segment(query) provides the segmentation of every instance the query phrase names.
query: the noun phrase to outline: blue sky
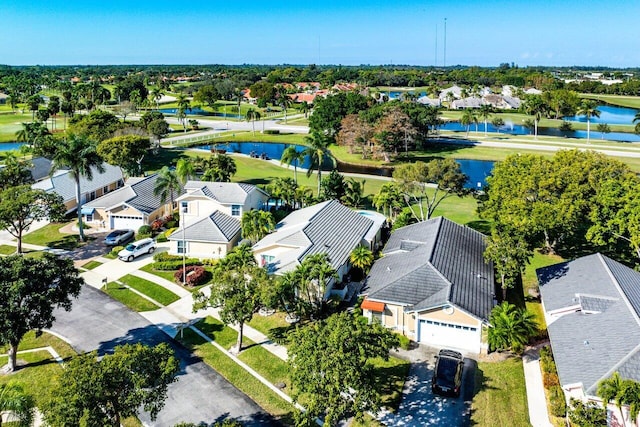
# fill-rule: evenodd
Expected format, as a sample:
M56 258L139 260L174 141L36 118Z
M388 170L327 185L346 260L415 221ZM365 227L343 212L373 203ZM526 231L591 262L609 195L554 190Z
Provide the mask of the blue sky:
M557 1L425 0L421 1L379 0L306 1L270 0L185 2L181 1L113 0L0 0L0 64L20 65L81 64L284 64L373 64L444 65L444 20L447 20L446 64L495 66L503 62L513 62L521 66L540 65L598 65L614 67L640 67L640 0L596 1Z

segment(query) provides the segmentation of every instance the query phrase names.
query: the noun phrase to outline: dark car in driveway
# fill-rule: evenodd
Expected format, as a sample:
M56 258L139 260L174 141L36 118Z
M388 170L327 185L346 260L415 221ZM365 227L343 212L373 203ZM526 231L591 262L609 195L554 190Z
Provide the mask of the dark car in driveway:
M114 230L105 237L105 244L112 246L116 246L121 245L134 237L134 230Z
M462 354L456 351L444 349L438 353L432 379L432 392L443 395L458 397L460 394L464 361Z

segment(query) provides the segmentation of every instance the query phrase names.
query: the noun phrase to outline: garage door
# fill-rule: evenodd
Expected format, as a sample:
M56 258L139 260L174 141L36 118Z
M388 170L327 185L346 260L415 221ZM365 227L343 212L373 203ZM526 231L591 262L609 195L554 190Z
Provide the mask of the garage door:
M111 229L131 229L137 231L143 224L143 217L129 216L125 216L111 215Z
M437 347L443 347L459 349L475 353L479 353L480 347L480 331L478 327L473 327L453 324L430 320L422 320L421 318L419 328L419 342Z

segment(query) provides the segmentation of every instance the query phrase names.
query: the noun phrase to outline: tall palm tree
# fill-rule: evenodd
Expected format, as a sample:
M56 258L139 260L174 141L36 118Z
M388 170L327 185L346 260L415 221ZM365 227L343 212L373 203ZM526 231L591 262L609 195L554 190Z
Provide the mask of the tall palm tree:
M493 113L493 109L491 105L487 104L484 104L479 107L478 113L479 117L484 121L484 131L486 137L487 135L487 123L489 118Z
M64 168L68 168L72 177L75 182L75 187L79 233L81 241L85 241L81 209L82 204L80 179L83 177L90 181L93 179L93 172L103 173L105 170L103 159L99 156L96 150L97 143L87 137L74 134L69 134L66 139L58 144L52 160L52 171L58 170Z
M591 117L600 117L600 112L597 108L597 101L587 99L583 101L578 109L577 114L586 116L587 122L587 142L591 141L590 140L590 123Z
M291 145L286 148L281 155L280 164L286 163L289 166L294 165L294 181L297 185L297 169L298 163L304 160L305 155L305 151L297 151L295 146Z
M640 134L640 111L636 113L632 122L633 123L635 123L635 128L634 130L636 134Z
M194 162L189 158L182 158L177 161L176 166L176 175L183 186L187 181L196 177L196 174Z
M252 127L253 135L255 135L255 120L259 120L261 116L260 112L252 108L249 108L246 113L246 120L251 122L252 123Z
M534 138L537 139L538 131L538 124L544 114L548 111L548 107L540 95L529 95L524 101L523 106L522 106L526 114L532 115L534 118Z
M169 198L171 203L171 210L173 210L174 204L174 197L182 190L182 186L176 172L171 170L165 165L158 173L153 191L154 196L159 197L162 204Z
M307 101L303 101L300 106L300 110L304 115L305 118L307 118L310 110L310 106Z
M310 165L306 175L311 177L314 167L317 171L318 178L317 193L318 197L321 191L322 171L322 167L325 156L329 156L328 144L329 146L330 140L321 133L315 132L311 135L304 138L305 141L309 146L303 151L304 155L310 159Z
M249 240L254 244L265 236L275 228L275 221L272 214L270 212L259 210L251 210L243 213L241 221L242 237Z
M156 106L156 110L159 110L159 100L163 97L164 93L160 87L154 87L151 91L150 96L151 94L151 98L155 101Z
M364 246L359 246L352 250L349 258L351 263L354 267L358 268L364 272L372 265L374 260L374 256L371 250Z
M475 114L475 113L472 109L468 108L466 109L465 109L460 120L461 124L466 127L466 136L470 135L469 134L469 129L471 124L477 121Z
M624 390L625 382L618 372L614 372L612 376L599 382L597 388L596 394L602 399L605 410L607 406L612 400L620 412L622 422L624 423L624 416L622 410L622 406L624 403Z
M186 118L187 114L186 114L188 110L191 110L191 106L190 101L185 94L181 93L177 95L177 105L176 116L181 123L182 123L184 128L184 132L187 132L187 123Z
M4 412L11 412L17 419L17 426L22 427L28 427L32 425L35 412L35 403L33 398L25 392L22 386L13 382L8 382L8 383L0 385L0 414ZM2 425L2 418L0 415L0 426Z
M346 184L344 196L341 199L344 204L350 207L355 208L359 208L362 206L364 199L364 189L366 180L358 181L353 178L348 178L345 183Z

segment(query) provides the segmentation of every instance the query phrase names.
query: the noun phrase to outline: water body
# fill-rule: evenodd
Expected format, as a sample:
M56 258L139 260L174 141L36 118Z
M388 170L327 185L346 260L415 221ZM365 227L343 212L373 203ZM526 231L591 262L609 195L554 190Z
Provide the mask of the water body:
M7 142L5 143L0 143L0 151L6 151L19 150L22 146L26 145L24 143L12 142Z
M195 107L185 111L187 116L192 115L211 116L216 117L220 117L234 119L242 119L245 117L241 115L215 112L211 112L204 110L200 108L195 108ZM175 115L178 109L174 108L165 108L158 110L164 114Z
M590 139L601 139L620 142L640 142L640 135L630 133L618 132L603 133L596 131L596 126L592 123L590 135ZM582 139L587 139L587 130L564 131L554 128L538 127L538 135ZM494 127L491 123L487 123L487 132L498 132L513 135L533 135L534 131L519 124L508 123L499 128ZM441 130L445 130L459 132L466 132L466 127L459 122L449 122L439 127ZM480 135L484 135L484 123L478 123L478 133L476 133L474 123L469 128L469 136Z
M234 142L236 143L221 144L213 145L217 150L225 150L231 153L238 153L261 156L263 154L270 159L279 160L287 147L294 146L297 151L303 151L306 147L293 144L253 142ZM461 169L469 178L465 187L478 189L483 188L486 184L486 177L490 175L495 162L491 161L471 160L455 160L461 165ZM391 176L393 169L381 167L371 167L341 163L337 163L337 171L344 173L357 173L382 176ZM329 159L325 159L323 170L328 170L332 169L332 163ZM310 164L307 157L297 166L307 169ZM211 145L197 147L204 150L210 151L212 147Z
M638 109L606 105L600 105L596 107L600 113L600 117L591 117L589 122L597 124L599 123L614 124L631 125L635 116L639 111ZM582 115L576 116L565 117L564 119L570 121L587 122L586 117L587 116Z
M416 93L413 91L392 91L390 92L382 92L380 93L387 94L388 94L390 100L399 99L401 98L403 93ZM416 95L419 97L426 96L426 92L421 92Z

